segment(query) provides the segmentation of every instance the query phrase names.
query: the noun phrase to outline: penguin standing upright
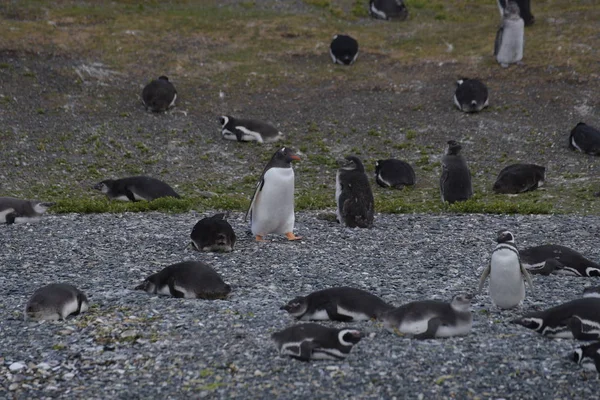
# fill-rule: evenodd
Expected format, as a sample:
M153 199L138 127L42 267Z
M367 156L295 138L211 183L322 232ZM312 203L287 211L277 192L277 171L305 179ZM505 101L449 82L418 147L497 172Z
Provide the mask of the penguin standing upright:
M338 171L336 178L336 193L337 215L338 221L345 226L352 228L356 227L365 228L370 228L373 226L374 212L374 197L362 162L357 156L348 156L344 159L348 161Z
M12 224L16 222L28 222L37 220L40 217L51 207L56 203L49 202L42 202L34 200L26 200L9 197L0 197L0 223Z
M63 283L57 283L44 286L35 291L26 306L24 314L25 320L29 319L36 320L54 320L65 319L72 314L76 315L88 309L88 299L82 292L72 285Z
M524 38L524 22L519 13L519 7L516 2L509 0L505 9L502 23L497 32L495 41L494 54L498 63L503 67L507 67L511 64L520 62L523 58Z
M515 307L521 304L525 297L524 277L526 279L531 290L533 287L530 275L521 263L518 250L516 246L513 234L507 230L503 230L498 233L496 240L498 244L494 250L489 264L484 271L481 277L478 292L480 293L487 277L490 276L490 295L494 304L498 307L503 309L507 309Z
M447 141L448 146L445 154L442 158L442 171L440 179L440 186L442 202L446 202L453 203L459 201L465 201L472 197L473 191L471 181L471 175L465 160L460 153L462 146L454 140Z
M330 55L334 63L344 65L350 65L354 63L358 55L358 50L359 48L358 43L355 39L350 36L341 34L338 34L334 36L332 41L330 45Z
M482 82L476 79L463 78L457 81L457 86L454 97L454 102L458 109L464 112L469 113L478 112L487 107L489 103L487 86Z
M396 20L401 21L405 20L408 16L408 10L403 0L370 0L369 5L369 13L373 18L385 20Z
M519 8L521 17L524 21L524 26L528 26L532 25L535 21L535 17L532 15L531 10L530 0L515 0ZM500 12L502 18L504 15L508 0L498 0L498 5Z
M173 107L177 98L177 92L174 86L166 76L161 76L157 79L152 81L143 88L142 97L146 109L155 112L159 112L166 111L168 108Z
M580 151L580 152L592 155L600 155L600 131L597 129L582 122L579 122L571 131L569 139L569 147L574 150Z
M246 220L250 215L251 229L257 241L262 241L265 235L272 233L285 234L288 240L297 240L302 238L293 233L295 220L294 207L294 172L290 162L301 159L290 149L285 147L277 150L265 167L257 183L251 204L246 214Z

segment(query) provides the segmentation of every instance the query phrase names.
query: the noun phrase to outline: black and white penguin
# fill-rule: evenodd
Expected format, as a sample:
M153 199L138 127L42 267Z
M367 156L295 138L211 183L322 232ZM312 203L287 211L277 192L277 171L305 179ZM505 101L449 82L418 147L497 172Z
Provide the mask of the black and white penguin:
M379 318L383 313L394 308L394 307L385 302L377 296L363 290L349 287L336 287L314 292L306 296L298 296L280 308L299 320L329 320L346 322L375 319Z
M579 122L571 131L569 139L569 147L580 152L593 155L600 155L600 131L597 129L582 122Z
M592 286L584 288L583 295L584 298L589 298L587 297L596 298L600 298L600 286Z
M454 97L454 102L458 109L464 112L470 113L477 112L488 106L489 102L487 86L482 82L476 79L462 78L464 79L458 79Z
M494 54L498 63L503 67L507 67L511 64L521 62L523 57L524 39L524 22L519 13L519 7L516 2L509 0L504 10L503 21L497 32L495 41Z
M302 238L293 233L295 221L294 206L294 172L290 162L301 159L291 149L284 147L277 151L266 165L256 186L252 201L246 215L246 220L250 215L251 229L257 241L262 241L265 236L271 233L284 234L290 240L297 240Z
M408 16L408 10L403 0L370 0L369 5L369 13L373 18L387 20L397 20L401 21L405 20Z
M498 307L504 309L513 308L520 305L525 297L525 291L524 278L528 282L530 289L534 290L530 275L521 263L518 250L515 244L514 235L509 231L503 230L498 233L496 240L497 245L492 254L490 262L487 268L483 271L479 284L478 293L480 293L487 277L490 276L490 295L493 303Z
M68 316L72 314L76 315L88 309L88 301L85 294L72 285L63 283L56 283L43 286L35 291L26 306L24 313L24 319L41 320L65 320Z
M432 300L419 301L408 303L385 313L382 317L385 329L392 333L412 335L417 339L426 339L468 335L472 326L472 317L470 308L472 295L462 294L453 297L450 303Z
M582 366L585 369L591 370L600 373L600 342L597 342L581 346L573 352L572 358L577 364Z
M230 224L225 218L224 212L213 216L204 218L197 222L192 231L190 236L192 245L197 251L216 252L231 252L235 244L236 236Z
M524 26L528 26L532 25L535 21L535 17L532 15L531 10L530 0L515 0L515 1L519 7L520 15L524 22ZM499 0L497 1L501 16L502 18L504 15L508 0Z
M339 329L326 327L315 323L304 323L297 324L275 333L271 336L279 351L280 355L286 355L302 361L319 360L342 360L348 356L351 351L353 346L361 340L362 336L361 332L357 330L347 328Z
M473 196L473 192L471 180L471 174L464 158L460 153L462 146L454 140L447 141L448 146L445 154L442 158L442 171L440 179L440 186L442 202L448 202L451 204L458 201L463 201L467 200Z
M580 298L543 311L533 312L510 322L512 322L533 330L545 336L553 338L572 338L580 340L600 340L600 298Z
M164 182L152 177L142 176L135 176L115 180L109 179L96 184L93 188L100 191L107 196L110 200L131 201L133 202L141 200L151 201L158 198L167 197L180 198L179 194L176 193L173 188Z
M153 274L146 278L144 282L135 288L137 290L143 290L152 294L157 294L170 295L176 298L211 299L225 299L231 291L230 285L226 284L218 273L211 267L203 262L193 261L185 261L168 266L157 273Z
M589 277L600 276L600 264L589 260L576 251L564 246L550 244L546 245L536 246L525 249L520 252L522 262L525 268L532 273L538 273L547 274L550 268L545 265L551 262L552 268L551 273L562 275Z
M56 204L52 202L42 202L34 200L26 200L9 197L0 197L0 223L12 224L22 222L32 222L37 220L51 207Z
M373 226L374 214L374 197L362 162L357 156L348 156L344 158L348 161L338 170L336 177L336 191L337 219L343 225L352 228L370 228Z
M344 65L350 65L354 63L358 55L359 48L358 43L355 39L350 36L341 34L338 34L334 36L332 41L330 45L330 55L334 63Z
M149 110L153 112L162 112L167 110L168 108L173 107L177 98L177 92L174 86L166 76L161 76L157 79L152 81L143 88L142 97L146 110Z
M246 119L238 119L225 115L220 117L220 122L222 126L222 135L224 139L245 142L255 141L259 143L269 143L277 141L283 138L283 133L282 133L270 124L258 120Z
M415 173L411 165L403 160L391 159L387 159L385 160L377 160L375 166L375 171L376 181L380 186L385 188L389 187L401 190L406 186L410 186L415 185L416 181Z
M545 167L533 164L512 164L502 169L499 174L493 186L493 192L500 194L516 194L534 190L543 185L545 178Z

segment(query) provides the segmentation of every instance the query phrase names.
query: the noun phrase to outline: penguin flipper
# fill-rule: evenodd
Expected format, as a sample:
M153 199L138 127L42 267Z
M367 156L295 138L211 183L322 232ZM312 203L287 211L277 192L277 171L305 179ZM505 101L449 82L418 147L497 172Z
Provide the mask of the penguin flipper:
M435 333L436 335L437 331L441 324L441 322L440 318L434 317L436 318L431 318L428 322L428 327L426 331L422 333L415 335L414 338L420 340L428 339L432 339L435 338Z
M480 278L480 280L477 294L481 293L481 291L485 282L491 271L491 263L490 263L483 272Z
M529 286L529 287L533 294L534 292L534 290L532 281L531 276L527 270L519 260L519 262L521 271Z
M174 277L170 277L168 280L168 284L169 290L172 296L176 298L184 298L185 296L186 295L182 292L178 291L175 287L175 279Z
M252 210L260 192L261 192L265 182L264 179L264 172L260 179L257 183L253 197L250 205L246 213L244 220L246 222L248 218L248 216L250 216L250 220L252 220Z
M353 321L353 317L341 314L338 313L336 304L330 302L325 305L325 310L327 313L330 320L334 321L349 322Z
M583 325L582 321L576 317L572 317L568 320L567 325L571 330L574 339L581 340L600 340L600 334L596 333L590 333L584 332Z
M293 357L301 361L305 361L306 362L310 361L313 350L317 347L318 347L317 344L313 343L312 341L306 340L300 344L299 349L299 355Z
M498 30L496 35L494 47L494 56L497 56L499 52L502 43L503 29L503 25L501 25Z
M129 189L125 189L125 194L128 199L132 202L136 202L137 200L134 195L132 191Z
M16 218L20 216L19 214L13 211L5 215L6 224L9 225L14 224L16 219Z

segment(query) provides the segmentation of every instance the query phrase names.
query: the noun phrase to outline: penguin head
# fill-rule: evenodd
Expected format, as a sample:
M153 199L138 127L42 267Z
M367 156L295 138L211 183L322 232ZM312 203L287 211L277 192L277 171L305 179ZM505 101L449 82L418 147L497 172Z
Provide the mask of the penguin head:
M274 154L273 159L283 161L288 164L295 160L298 161L300 160L300 157L293 152L290 148L284 147L280 149Z
M224 115L219 118L220 125L221 123L222 127L225 127L227 125L232 118L232 117L225 115Z
M471 301L474 295L470 294L459 294L454 296L451 303L451 307L457 311L465 312L470 310Z
M508 1L505 10L505 15L508 17L519 16L520 18L520 9L516 1Z
M280 308L281 310L285 310L291 315L295 317L299 317L306 313L308 306L307 301L305 297L296 297Z
M365 172L363 163L362 162L358 157L351 155L345 157L345 161L346 160L343 164L341 169L351 171Z
M104 180L93 186L93 190L94 189L106 194L107 193L110 191L110 187L113 185L111 184L115 181L108 179L110 180Z
M571 357L573 361L577 363L577 364L581 364L581 363L583 359L583 346L574 351Z
M159 80L163 80L168 82L169 80L167 76L161 75L163 76L159 76L158 79Z
M450 140L447 142L448 146L446 152L447 155L457 155L459 154L462 147L460 143L454 140Z
M361 332L357 330L353 329L341 329L338 334L338 339L341 345L346 346L352 346L359 342L363 336Z
M496 242L499 243L513 243L514 245L515 240L514 236L510 231L506 230L500 230L497 234Z
M56 204L55 202L34 202L33 207L34 211L38 214L41 214L45 213L48 209Z
M518 318L510 322L513 323L521 325L529 329L540 331L543 326L543 319L541 318L533 317L529 316L531 317L526 317Z

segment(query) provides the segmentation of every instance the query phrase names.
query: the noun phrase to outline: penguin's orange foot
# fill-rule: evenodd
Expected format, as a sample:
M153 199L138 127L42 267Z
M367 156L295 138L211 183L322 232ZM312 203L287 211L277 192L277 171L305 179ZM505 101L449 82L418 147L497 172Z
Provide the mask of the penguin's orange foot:
M303 238L300 236L295 236L293 232L289 232L284 235L288 238L287 239L291 241L296 240L300 240Z
M256 235L255 238L257 242L262 242L264 241L263 236L259 235Z

